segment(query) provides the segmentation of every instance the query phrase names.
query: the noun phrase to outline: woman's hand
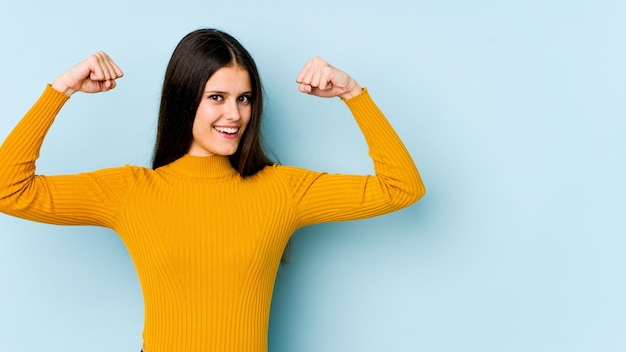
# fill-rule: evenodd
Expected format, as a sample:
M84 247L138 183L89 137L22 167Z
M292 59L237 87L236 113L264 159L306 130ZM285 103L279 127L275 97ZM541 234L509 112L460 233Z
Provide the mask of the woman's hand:
M116 87L116 79L122 77L123 73L120 69L106 53L100 51L81 62L57 78L51 86L58 91L70 96L77 91L88 93L96 93L108 91Z
M351 77L346 73L332 66L323 59L319 57L315 57L307 62L297 77L296 81L299 85L299 90L304 93L327 98L339 96L343 99L349 99L360 94L362 90L361 86Z

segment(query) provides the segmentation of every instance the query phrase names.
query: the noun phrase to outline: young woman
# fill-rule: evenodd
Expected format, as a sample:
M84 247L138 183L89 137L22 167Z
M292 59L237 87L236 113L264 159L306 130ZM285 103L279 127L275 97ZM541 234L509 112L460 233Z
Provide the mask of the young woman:
M0 210L14 216L47 223L73 225L98 225L113 229L124 241L137 269L145 303L144 352L176 351L266 351L270 303L275 278L284 248L295 229L315 223L359 219L391 212L413 204L425 191L416 167L400 139L364 89L350 76L318 57L308 61L296 79L302 92L321 97L340 97L352 112L368 143L375 170L374 176L336 175L277 165L268 160L261 147L260 133L263 99L260 79L253 58L232 36L214 29L202 29L186 35L174 51L166 72L159 115L158 133L152 169L133 166L106 169L74 175L52 176L35 175L35 163L45 136L60 109L74 92L98 93L113 89L123 73L104 52L95 54L58 77L45 91L0 147Z

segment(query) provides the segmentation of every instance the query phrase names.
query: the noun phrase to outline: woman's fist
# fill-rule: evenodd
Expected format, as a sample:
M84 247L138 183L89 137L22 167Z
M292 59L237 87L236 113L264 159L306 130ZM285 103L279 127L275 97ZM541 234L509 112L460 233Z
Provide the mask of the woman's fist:
M299 89L301 92L321 97L334 97L338 96L344 99L349 99L361 93L362 89L360 85L346 73L332 66L323 59L319 57L315 57L307 62L297 77L296 81L299 85Z
M115 88L116 84L116 79L122 77L123 73L114 61L105 53L100 51L76 65L56 79L52 85L53 88L71 97L74 92L79 91L87 93L93 93L104 92Z

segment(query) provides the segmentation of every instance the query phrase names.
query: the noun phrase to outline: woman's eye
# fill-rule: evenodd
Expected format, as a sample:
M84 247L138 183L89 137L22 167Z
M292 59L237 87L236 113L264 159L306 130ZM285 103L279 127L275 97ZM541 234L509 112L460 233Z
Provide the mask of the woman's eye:
M223 97L219 95L211 95L208 97L210 100L217 101L222 101L223 99Z
M251 103L251 99L250 96L244 95L245 96L240 96L239 98L239 102L246 104L250 104Z

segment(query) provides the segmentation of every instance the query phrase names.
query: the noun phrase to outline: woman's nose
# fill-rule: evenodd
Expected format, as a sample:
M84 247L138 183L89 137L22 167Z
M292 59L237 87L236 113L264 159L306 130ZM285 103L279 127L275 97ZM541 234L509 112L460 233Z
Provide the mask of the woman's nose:
M225 113L224 114L225 116L228 120L237 121L241 118L241 115L239 111L239 107L237 103L237 101L229 101L226 105L225 109L226 109Z

